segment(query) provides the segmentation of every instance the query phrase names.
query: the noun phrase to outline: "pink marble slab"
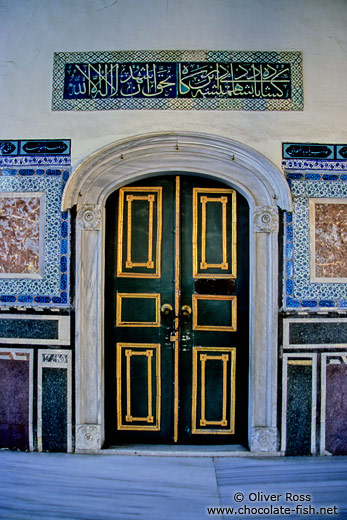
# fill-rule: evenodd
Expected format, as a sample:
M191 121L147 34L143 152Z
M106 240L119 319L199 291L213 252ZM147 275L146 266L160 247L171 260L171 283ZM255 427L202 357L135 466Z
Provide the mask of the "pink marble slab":
M10 273L14 274L31 273L35 274L39 272L40 229L40 196L22 197L24 198L5 196L0 198L0 273Z
M347 278L347 203L315 203L315 210L315 273L317 278Z

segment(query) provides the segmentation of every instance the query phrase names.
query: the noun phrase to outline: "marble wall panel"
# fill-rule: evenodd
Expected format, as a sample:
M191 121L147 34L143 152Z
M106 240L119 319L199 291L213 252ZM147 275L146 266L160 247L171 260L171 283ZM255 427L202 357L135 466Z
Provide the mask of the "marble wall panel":
M285 354L283 357L283 390L282 413L282 441L281 450L288 455L309 455L315 453L316 449L316 386L317 382L316 371L316 354Z
M13 449L30 450L33 448L32 432L32 352L24 349L8 350L2 348L0 351L0 447Z
M38 447L39 451L72 451L72 415L71 406L72 402L71 381L71 351L51 349L53 350L40 350L38 353Z
M52 345L56 346L61 345L71 345L70 334L70 316L50 315L8 314L0 316L0 343L44 345Z
M309 203L310 211L311 251L310 249L311 261L311 281L333 281L334 278L338 281L347 281L347 200L343 202L338 199L310 199Z
M283 320L283 350L296 348L305 349L318 349L335 348L347 349L347 318L339 318L311 317L309 318L287 318Z
M0 276L17 274L18 275L39 274L40 260L40 237L42 239L42 227L40 215L44 205L41 206L42 194L37 196L30 196L23 194L0 194Z
M329 453L335 455L347 455L347 352L342 353L327 353L322 356L321 395L321 454Z

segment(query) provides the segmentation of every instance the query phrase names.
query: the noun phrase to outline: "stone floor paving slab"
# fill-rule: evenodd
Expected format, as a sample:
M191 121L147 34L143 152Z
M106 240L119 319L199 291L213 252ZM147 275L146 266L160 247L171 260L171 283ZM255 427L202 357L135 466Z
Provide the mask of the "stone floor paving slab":
M204 517L207 503L219 503L214 467L212 459L193 459L170 457L101 456L7 452L1 452L0 457L0 518L5 520L57 520L66 519L70 520L163 519L175 520L179 518L200 519Z
M299 503L322 507L337 506L339 515L315 516L305 514L291 514L285 518L316 518L322 520L329 518L347 519L347 459L343 457L309 457L287 458L188 457L92 455L41 453L31 453L0 451L0 520L133 520L205 520L209 518L228 519L235 515L217 510L209 516L206 507L258 507L272 505L289 505L284 493L311 495L311 501L305 502L300 499ZM242 518L280 518L277 516L252 514L242 514ZM277 499L271 499L267 495L282 495ZM298 502L294 501L290 506L295 507Z
M290 507L292 513L285 518L330 518L347 519L347 457L287 457L289 458L239 459L215 459L217 480L221 502L223 506L239 507L246 506L250 508L269 506L268 505ZM334 513L326 515L303 513L303 509L300 504L304 507L313 506L317 512L322 506L327 508L336 506ZM252 519L264 518L264 515L257 515L249 514ZM265 518L279 518L274 515L269 515ZM314 512L311 507L308 512ZM334 514L338 510L338 515Z

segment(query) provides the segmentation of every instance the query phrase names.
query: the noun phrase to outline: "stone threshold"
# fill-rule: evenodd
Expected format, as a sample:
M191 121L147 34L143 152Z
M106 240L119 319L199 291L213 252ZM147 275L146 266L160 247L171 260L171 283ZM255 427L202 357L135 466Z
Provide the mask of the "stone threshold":
M253 452L241 445L156 445L115 445L104 449L92 451L94 454L103 455L117 455L121 456L128 455L144 456L183 457L276 457L283 456L283 452L267 452L263 451ZM76 450L75 453L87 453L87 450Z

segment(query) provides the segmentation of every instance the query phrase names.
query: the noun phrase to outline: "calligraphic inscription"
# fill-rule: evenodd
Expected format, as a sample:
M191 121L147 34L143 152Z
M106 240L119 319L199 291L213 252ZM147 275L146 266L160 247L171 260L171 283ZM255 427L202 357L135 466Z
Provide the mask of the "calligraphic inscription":
M66 64L65 70L64 99L122 98L131 97L144 98L148 97L191 98L211 98L215 97L226 98L264 98L287 99L291 98L290 63L284 63L269 64L263 63L244 63L240 62L230 63L189 62L181 63L155 63L92 63Z
M45 155L43 156L52 155L69 155L71 151L71 140L20 140L10 141L6 141L0 141L0 156L20 156Z
M283 159L309 159L342 160L347 159L347 145L341 144L320 144L298 143L283 143Z
M303 110L301 52L249 52L207 51L117 51L111 52L67 53L55 53L52 106L53 110L95 110L118 109L200 109L235 110Z

